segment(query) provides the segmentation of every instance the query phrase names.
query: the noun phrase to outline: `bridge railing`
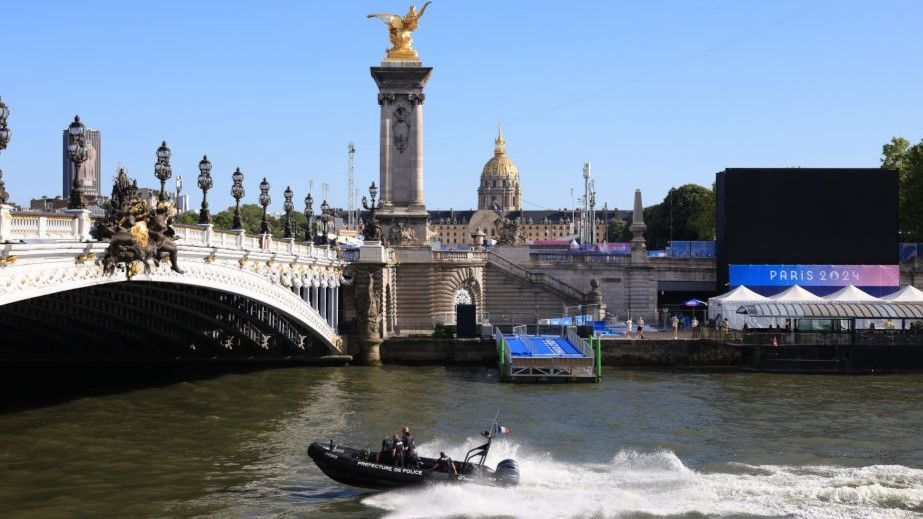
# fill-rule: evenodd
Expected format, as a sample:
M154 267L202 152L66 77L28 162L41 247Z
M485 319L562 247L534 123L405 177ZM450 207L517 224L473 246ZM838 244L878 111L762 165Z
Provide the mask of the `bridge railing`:
M53 213L13 212L3 205L0 209L0 243L37 240L76 241L91 241L89 230L91 223L88 211L76 211L72 213ZM337 260L337 251L327 246L318 246L309 243L297 242L293 239L277 239L261 235L247 235L242 231L215 230L211 225L176 225L176 232L181 244L188 245L243 250L254 250L295 255L300 257Z
M461 262L485 262L487 259L487 252L480 250L433 250L432 255L434 261Z

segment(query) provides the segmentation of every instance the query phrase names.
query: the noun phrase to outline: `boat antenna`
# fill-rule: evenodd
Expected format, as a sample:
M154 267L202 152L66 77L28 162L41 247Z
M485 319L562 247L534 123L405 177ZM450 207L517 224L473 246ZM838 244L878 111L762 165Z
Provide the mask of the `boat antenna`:
M499 407L498 410L496 414L492 424L489 430L492 435L494 433L497 426L500 411Z

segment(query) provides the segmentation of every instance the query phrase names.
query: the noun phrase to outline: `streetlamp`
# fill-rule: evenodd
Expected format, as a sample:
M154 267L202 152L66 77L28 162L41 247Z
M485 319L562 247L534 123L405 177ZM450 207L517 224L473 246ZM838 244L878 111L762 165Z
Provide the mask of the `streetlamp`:
M232 225L232 230L240 230L244 226L242 226L240 210L240 199L244 196L245 192L243 181L244 176L239 167L238 166L232 176L232 182L231 193L235 200L235 207Z
M172 153L170 149L166 144L164 140L156 152L157 160L155 167L155 175L160 181L161 187L160 185L159 201L163 202L167 201L167 196L165 190L165 182L172 177L172 169L170 165L170 160Z
M320 206L321 212L321 219L323 223L323 244L329 245L328 232L328 226L330 218L329 211L330 207L325 198Z
M368 189L371 197L371 205L365 196L362 197L362 205L365 210L369 211L369 217L368 222L365 226L363 233L363 237L367 240L372 241L381 241L381 230L377 218L377 210L382 207L384 201L380 200L376 201L377 196L379 192L374 180Z
M87 157L87 151L85 137L85 133L86 127L80 120L79 116L75 116L74 121L68 126L68 135L69 139L68 152L73 165L73 181L68 205L68 209L85 209L86 205L83 196L83 188L79 179L80 173L80 167Z
M0 98L0 151L6 149L11 137L11 133L7 126L7 119L9 115L9 110L6 104ZM3 175L2 169L0 171L0 205L6 204L9 198L9 194L5 190L5 185L2 179Z
M212 167L211 162L207 159L207 155L203 155L203 159L200 161L198 166L200 171L198 178L198 185L203 193L203 197L198 222L200 224L209 224L211 221L207 199L207 191L213 186L213 180L210 174Z
M294 208L292 200L294 194L289 185L283 193L284 199L283 208L285 212L285 220L283 230L283 238L293 238L293 233L291 215Z
M306 219L306 225L304 241L307 242L312 242L314 234L314 222L313 203L314 201L312 196L309 192L304 200L305 206L304 214Z
M261 234L269 234L270 231L267 213L267 207L271 202L271 198L269 194L270 185L265 177L259 185L260 192L259 198L259 202L263 209L263 212L261 226Z

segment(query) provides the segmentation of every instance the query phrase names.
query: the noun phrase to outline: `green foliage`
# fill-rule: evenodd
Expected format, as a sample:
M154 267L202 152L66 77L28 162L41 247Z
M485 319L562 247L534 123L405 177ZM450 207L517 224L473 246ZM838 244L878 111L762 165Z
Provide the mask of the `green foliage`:
M174 222L176 224L192 225L197 223L198 219L198 214L195 212L188 212L179 214L175 217Z
M453 337L454 335L452 327L440 324L436 324L434 328L433 337L436 338L444 338L449 339Z
M631 234L629 230L629 225L626 221L619 219L615 219L608 222L606 241L611 242L629 242L631 239Z
M894 137L890 142L883 145L881 162L883 168L899 170L899 215L900 237L901 242L923 242L923 140L912 146L907 139L900 137Z
M644 218L648 228L645 235L649 249L655 250L667 247L671 239L679 241L686 240L713 240L715 236L716 223L716 199L714 190L694 184L687 184L669 191L662 203L644 208Z
M240 208L242 226L247 234L259 234L261 229L262 215L262 207L256 204L243 204ZM234 207L232 206L217 213L212 213L212 223L215 229L229 230L233 223ZM293 211L292 216L293 235L297 241L303 240L306 219L303 213ZM283 228L284 222L283 218L277 218L270 214L266 214L272 236L280 239L283 235ZM196 224L198 220L198 212L188 212L177 216L175 222L179 224Z

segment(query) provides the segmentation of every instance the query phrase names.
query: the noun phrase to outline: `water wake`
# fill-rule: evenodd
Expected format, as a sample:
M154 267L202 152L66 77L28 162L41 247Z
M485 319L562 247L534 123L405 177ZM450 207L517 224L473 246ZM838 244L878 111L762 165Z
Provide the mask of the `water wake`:
M876 465L857 468L826 466L790 466L729 464L715 472L701 472L690 469L671 451L643 452L622 449L607 463L570 463L557 461L547 454L527 452L521 445L500 439L494 442L488 462L491 468L502 459L515 458L520 464L522 476L520 486L510 489L473 485L441 485L387 492L363 498L363 504L385 510L388 518L447 517L518 517L541 518L576 517L616 517L651 514L657 516L669 515L831 517L911 517L923 513L923 471L898 465ZM427 455L443 450L460 451L457 447L438 441L420 446L420 451ZM477 439L471 438L465 448L477 445Z

